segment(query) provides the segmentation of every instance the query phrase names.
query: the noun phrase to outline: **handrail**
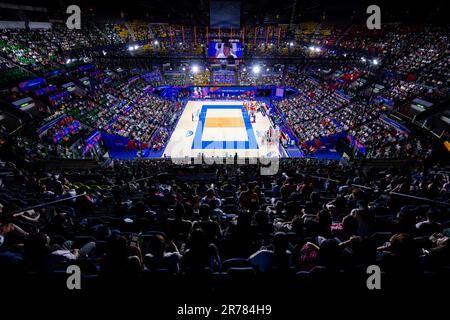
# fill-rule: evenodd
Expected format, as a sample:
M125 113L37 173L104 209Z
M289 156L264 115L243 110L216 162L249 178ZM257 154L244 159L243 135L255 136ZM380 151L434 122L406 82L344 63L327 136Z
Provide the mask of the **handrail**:
M417 196L409 195L401 193L391 191L390 194L414 199L418 200L427 201L439 204L448 205L450 204L447 202L440 201Z
M428 198L415 196L397 192L391 191L389 194L418 200L431 202L434 203L438 204L449 205L449 202L447 202L431 199ZM341 182L341 181L333 179L323 177L315 176L310 176L308 177L315 178L322 180L326 180L334 182ZM373 190L373 188L357 184L351 184L352 186L366 189Z
M344 183L341 181L329 178L322 177L309 175L309 177L318 179L322 180L326 180L339 183ZM354 184L352 183L351 185L355 187L366 189L372 190L373 189L372 187L362 186L364 185Z
M154 175L152 176L145 177L143 178L135 179L131 181L127 182L130 183L138 182L149 179L156 177Z
M0 219L8 218L10 216L26 211L40 208L45 207L58 203L66 201L71 200L84 196L88 193L84 192L83 194L73 196L66 198L56 200L48 202L41 204L36 205L29 207L23 208L4 215L0 217Z
M3 220L13 216L14 215L26 211L40 208L49 206L58 203L75 199L86 195L88 193L84 192L83 194L73 196L66 198L56 200L20 209L4 215L0 217L0 220ZM389 194L423 201L427 201L433 203L444 205L449 205L449 202L440 201L422 197L415 196L397 192L391 191L390 190ZM321 180L325 180L339 183L343 182L335 179L311 175L308 175L309 177ZM130 183L143 181L145 180L155 178L155 174L150 176L132 180L127 183ZM357 184L351 184L352 186L369 190L373 190L373 188Z

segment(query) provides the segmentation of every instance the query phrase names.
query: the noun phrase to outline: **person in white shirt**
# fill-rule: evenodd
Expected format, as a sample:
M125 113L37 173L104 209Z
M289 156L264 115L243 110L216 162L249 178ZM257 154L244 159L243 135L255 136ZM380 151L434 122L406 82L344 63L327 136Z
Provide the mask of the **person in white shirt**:
M168 243L163 235L157 234L152 239L150 242L149 249L150 252L146 254L144 259L145 265L148 270L153 271L160 269L165 269L172 273L178 273L179 269L179 263L181 259L181 255L178 250L176 246L172 241Z
M221 44L220 43L216 44L216 58L221 59L227 59L231 57L232 58L236 59L237 57L233 50L232 49L229 44L225 43Z
M292 253L288 249L288 244L287 235L283 232L277 232L274 236L273 248L272 250L264 248L252 254L249 258L250 263L261 272L270 272L273 268L282 269L286 269L292 266Z

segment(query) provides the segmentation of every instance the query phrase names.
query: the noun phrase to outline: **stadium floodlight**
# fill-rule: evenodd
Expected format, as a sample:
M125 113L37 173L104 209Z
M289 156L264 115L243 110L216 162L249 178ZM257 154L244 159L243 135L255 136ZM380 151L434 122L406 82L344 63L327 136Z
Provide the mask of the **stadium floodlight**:
M373 65L378 65L378 60L377 59L373 59L372 62Z
M195 65L193 65L191 69L194 74L195 74L199 72L199 66Z
M260 66L258 65L254 65L252 69L253 73L258 74L259 74L260 70Z
M133 46L129 46L128 49L129 51L133 51L134 49L134 47Z
M134 50L138 50L139 46L140 45L135 45L134 48Z
M294 45L293 41L292 43L291 41L289 44L290 47L293 47Z
M159 44L158 40L155 40L154 43L154 45L158 45Z

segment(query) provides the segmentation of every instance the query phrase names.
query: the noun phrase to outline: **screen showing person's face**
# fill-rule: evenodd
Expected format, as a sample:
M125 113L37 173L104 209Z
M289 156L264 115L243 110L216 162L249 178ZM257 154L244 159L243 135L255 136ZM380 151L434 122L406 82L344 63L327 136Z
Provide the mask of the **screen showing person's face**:
M227 58L230 54L230 48L228 46L224 46L223 51L223 53Z

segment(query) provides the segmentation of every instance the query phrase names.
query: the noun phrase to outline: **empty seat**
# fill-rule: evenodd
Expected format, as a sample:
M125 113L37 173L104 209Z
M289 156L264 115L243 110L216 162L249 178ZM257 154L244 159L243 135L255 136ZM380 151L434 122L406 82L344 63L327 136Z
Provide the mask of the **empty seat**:
M256 276L256 271L251 267L243 267L241 268L235 267L228 269L227 274L231 276L233 278L242 278L247 280L252 278Z
M221 270L222 272L226 272L231 268L238 268L251 267L251 263L246 259L238 258L233 258L226 260L222 263Z

